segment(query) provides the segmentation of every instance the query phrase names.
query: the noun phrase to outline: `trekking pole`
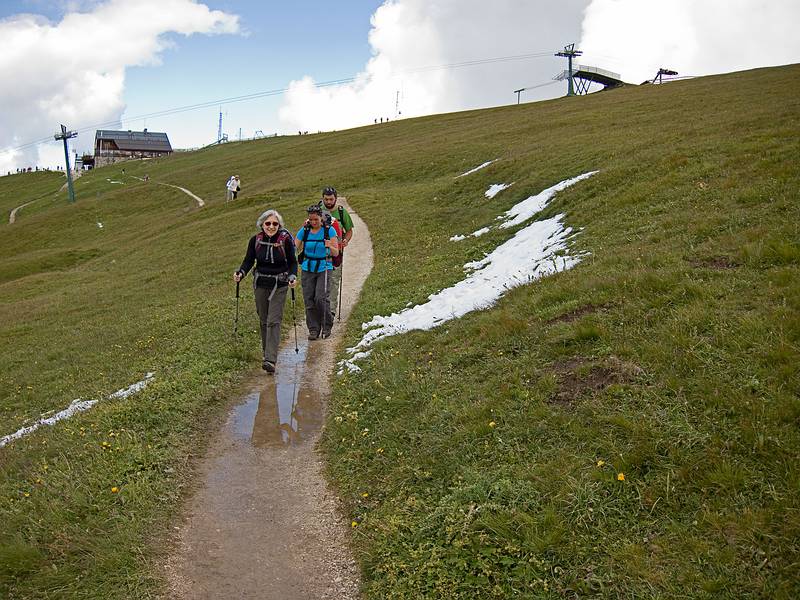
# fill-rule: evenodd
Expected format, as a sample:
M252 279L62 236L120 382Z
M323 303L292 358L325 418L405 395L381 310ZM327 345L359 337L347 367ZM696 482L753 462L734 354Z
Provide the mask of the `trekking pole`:
M295 289L291 288L292 312L292 317L294 329L295 337L295 352L299 353L298 339L297 334L297 327L295 315Z
M342 306L342 299L343 277L343 257L339 267L340 271L339 284L339 296L337 308L338 308L338 321L341 322Z
M239 309L240 287L240 283L238 280L236 283L235 296L236 300L235 301L235 308L234 331L234 337L237 338L238 336L238 325Z
M328 287L328 280L327 257L329 254L329 250L330 249L326 248L326 266L324 274L324 293L323 300L328 297L329 292ZM323 323L322 327L323 333L325 330L325 324L326 326L329 310L329 308L326 308L323 301ZM329 303L328 307L331 305Z
M339 285L339 300L337 305L338 311L338 321L341 322L342 304L343 271L343 254L341 254L340 270ZM338 208L339 218L340 223L342 223L342 229L343 237L345 237L346 232L344 229L344 209L340 204ZM340 248L340 253L343 253L343 248Z

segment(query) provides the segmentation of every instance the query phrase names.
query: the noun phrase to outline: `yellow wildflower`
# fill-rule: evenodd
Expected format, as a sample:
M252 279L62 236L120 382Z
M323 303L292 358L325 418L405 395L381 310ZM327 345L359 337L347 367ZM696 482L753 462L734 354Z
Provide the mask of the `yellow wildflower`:
M117 486L113 486L111 489L111 492L114 493L118 493L119 489Z
M617 479L619 481L623 481L625 480L625 476L624 473L620 472L619 474L618 472Z
M597 464L597 467L603 467L605 465L605 461L603 460L598 460L596 464Z
M358 526L358 522L354 521L351 522L351 527L354 528Z
M490 421L488 425L489 425L490 428L494 428L496 426L496 422L494 421Z

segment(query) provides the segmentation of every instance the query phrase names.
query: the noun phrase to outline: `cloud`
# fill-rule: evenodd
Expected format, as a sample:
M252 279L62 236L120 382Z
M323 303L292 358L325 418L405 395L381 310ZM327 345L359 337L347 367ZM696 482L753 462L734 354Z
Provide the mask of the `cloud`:
M69 12L56 24L38 15L21 14L0 20L0 39L5 40L0 55L0 81L5 82L0 91L0 147L14 147L51 136L61 122L76 130L97 123L119 121L125 106L123 97L126 67L159 64L159 54L172 43L164 34L226 34L239 32L238 16L209 8L193 0L111 0L101 3L82 3L93 8L87 12ZM52 158L59 156L59 149L47 146L0 151L0 172L13 171L16 166L55 165ZM61 150L59 164L64 162Z
M800 19L800 4L795 0L713 0L662 0L658 2L637 0L592 0L585 12L580 47L584 52L581 62L619 72L626 81L636 84L653 77L660 67L676 70L682 75L702 75L796 62L800 60L800 39L794 30Z
M286 131L338 129L372 123L374 119L414 116L513 103L515 89L538 85L544 86L524 92L521 99L527 101L563 95L566 83L549 85L553 76L566 68L566 61L551 55L573 41L585 53L579 62L617 72L628 82L639 83L654 76L659 67L672 68L686 75L704 75L800 61L800 38L793 30L800 21L800 2L793 0L578 0L556 3L537 0L495 0L388 0L373 14L369 39L373 56L353 82L319 88L309 76L292 82L278 116ZM419 68L496 57L507 57L539 53L543 56L521 60L504 60L480 65L431 69Z
M279 111L280 122L287 131L337 129L372 123L375 119L413 116L512 103L516 101L515 89L534 84L550 84L562 63L552 54L568 43L577 41L582 12L587 0L568 0L557 4L543 0L496 0L490 3L483 0L388 0L372 15L369 39L373 56L352 83L319 88L309 76L292 82ZM539 91L532 91L522 99L563 94L563 84L553 83ZM440 67L487 58L504 58L498 61L469 66ZM541 55L520 60L505 58L531 54Z

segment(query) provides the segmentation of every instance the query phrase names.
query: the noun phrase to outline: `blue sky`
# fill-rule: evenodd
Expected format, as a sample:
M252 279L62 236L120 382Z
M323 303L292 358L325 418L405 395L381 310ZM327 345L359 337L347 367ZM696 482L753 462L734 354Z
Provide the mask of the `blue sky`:
M291 80L307 74L319 82L353 77L371 57L367 39L371 15L382 2L378 0L359 0L341 3L319 0L306 0L301 2L236 2L210 3L214 8L239 15L243 34L217 36L166 34L175 46L162 54L163 65L131 68L128 72L125 98L128 105L125 115L135 116L196 103L285 88ZM257 129L272 134L280 128L275 116L281 100L279 96L223 105L224 129L232 139L238 136L241 127L243 137L251 137ZM216 140L219 107L213 106L181 117L150 119L150 127L162 130L178 118L203 128L207 142ZM148 125L139 121L137 128Z
M254 132L292 134L367 125L379 118L402 118L515 103L514 89L535 86L522 94L523 103L563 95L566 84L552 80L567 64L552 54L573 41L584 53L580 62L619 73L626 82L639 83L664 66L694 76L800 61L800 38L793 29L800 20L800 2L793 0L560 0L355 0L337 3L319 0L293 2L217 0L20 0L0 2L0 39L5 40L0 67L0 173L22 166L62 164L64 156L56 143L31 144L51 137L60 122L81 132L72 147L80 152L92 148L94 125L109 122L106 128L165 130L176 148L198 147L217 140L218 100L272 90L289 89L281 95L223 104L224 131L231 138L252 137ZM209 101L210 107L135 121L140 115ZM355 78L332 87L318 87L319 82Z

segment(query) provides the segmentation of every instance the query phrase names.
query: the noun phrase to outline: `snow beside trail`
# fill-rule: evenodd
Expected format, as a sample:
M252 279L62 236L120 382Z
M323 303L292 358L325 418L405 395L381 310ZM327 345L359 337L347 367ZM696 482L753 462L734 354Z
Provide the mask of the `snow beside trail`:
M345 369L346 369L351 373L361 372L361 368L355 364L355 361L367 357L371 354L372 350L369 350L365 352L355 352L349 359L345 359L336 363L339 367L337 374L342 375Z
M504 190L509 188L514 183L510 184L500 183L502 184L493 184L489 187L485 193L485 196L490 199L494 198L498 193Z
M504 219L504 223L499 226L502 228L510 228L525 222L543 209L556 193L576 183L592 176L599 171L591 171L570 179L565 180L544 190L538 194L531 196L517 204L507 211L500 218Z
M483 259L465 264L465 269L474 270L464 280L429 297L429 301L387 316L377 316L362 325L362 329L369 330L355 346L346 350L352 357L339 363L340 367L353 371L354 362L366 354L365 350L383 338L413 330L427 330L476 310L490 307L507 291L553 273L566 270L579 263L580 257L567 255L567 242L573 228L564 228L563 213L548 219L534 222L523 228ZM521 202L500 217L507 219L500 227L511 227L510 222L519 223L528 219L544 208L556 192L593 175L595 171L559 183ZM538 210L531 212L536 205Z
M14 433L8 435L0 439L0 448L15 440L25 436L36 430L43 425L52 425L61 420L67 419L78 413L87 411L100 401L98 400L84 400L76 399L65 409L50 417L44 418L29 426L20 429ZM143 389L154 377L154 372L148 372L143 380L136 383L126 388L123 388L109 395L107 399L123 399Z
M479 237L484 234L490 231L490 227L484 227L470 234L471 237ZM455 235L449 238L450 241L460 241L466 239L467 236L463 235Z
M493 159L482 164L468 171L457 176L455 177L458 178L463 177L473 173L488 166L500 159Z

